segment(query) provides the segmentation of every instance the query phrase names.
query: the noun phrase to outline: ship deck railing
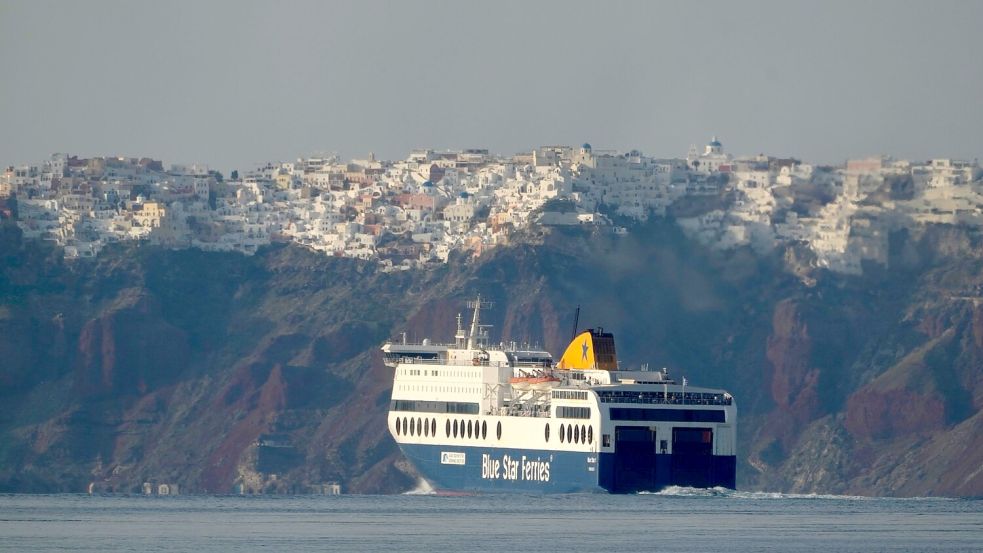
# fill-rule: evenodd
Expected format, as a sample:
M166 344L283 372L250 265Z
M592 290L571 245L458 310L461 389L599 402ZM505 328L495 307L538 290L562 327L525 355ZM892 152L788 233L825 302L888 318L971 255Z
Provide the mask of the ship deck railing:
M506 363L497 362L493 364L486 360L463 360L459 361L446 359L432 359L413 357L400 357L394 360L402 364L429 365L464 366L498 366L500 367L511 366Z
M383 344L383 346L407 346L418 347L416 346L456 349L461 349L456 343L441 343L429 341L423 342L425 341L388 341ZM506 348L498 344L482 344L478 349L482 349L488 351L506 351Z
M692 405L725 406L732 405L733 398L726 394L708 393L701 393L697 392L684 394L680 392L668 392L668 398L664 392L598 391L597 394L601 403L655 404L672 405Z
M485 366L508 367L524 369L551 370L552 366L541 363L531 363L527 362L509 363L498 362L492 363L487 360L462 360L436 359L391 355L386 357L386 362L391 363L422 365L436 365L459 366L463 367L468 366Z

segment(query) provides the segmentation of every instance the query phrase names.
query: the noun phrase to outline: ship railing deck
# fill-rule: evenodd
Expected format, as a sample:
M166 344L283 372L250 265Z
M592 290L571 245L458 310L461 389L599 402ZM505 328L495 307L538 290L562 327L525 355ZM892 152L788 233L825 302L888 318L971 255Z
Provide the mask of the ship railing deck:
M723 406L732 405L733 398L726 394L704 393L685 393L685 398L681 392L669 392L667 398L664 392L603 391L598 389L597 394L601 403L661 404L666 405L704 405Z
M392 361L403 364L426 365L468 366L494 366L505 367L510 365L506 363L497 362L493 364L486 360L462 360L460 361L444 359L430 359L411 357L400 357Z
M533 362L517 362L512 364L513 367L518 368L527 368L541 370L552 370L553 366L550 364L539 363Z
M485 366L508 367L526 369L551 370L553 366L548 366L541 363L531 363L523 362L515 363L491 362L487 360L461 360L433 359L414 357L390 355L385 356L386 363L395 363L421 365L474 366Z
M406 346L417 347L419 346L440 348L459 349L458 345L454 343L433 342L429 341L425 343L422 341L388 341L383 344L383 346ZM498 344L487 344L482 346L479 348L488 351L504 351L507 349Z

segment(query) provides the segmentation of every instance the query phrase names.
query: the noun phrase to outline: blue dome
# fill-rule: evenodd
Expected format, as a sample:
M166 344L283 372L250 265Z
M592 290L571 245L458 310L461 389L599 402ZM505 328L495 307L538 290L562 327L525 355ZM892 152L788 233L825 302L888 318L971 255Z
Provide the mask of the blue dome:
M582 149L587 150L591 150L591 146L589 143L585 143L582 145Z
M427 180L422 185L422 186L427 187L433 187L434 185L431 181Z

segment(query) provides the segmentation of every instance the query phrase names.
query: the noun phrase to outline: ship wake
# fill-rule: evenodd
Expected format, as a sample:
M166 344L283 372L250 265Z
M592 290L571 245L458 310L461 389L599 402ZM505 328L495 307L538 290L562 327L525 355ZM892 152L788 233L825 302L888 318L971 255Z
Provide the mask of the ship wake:
M670 486L658 492L639 492L639 495L646 495L695 498L702 497L722 497L734 499L761 500L816 500L864 501L885 499L896 500L904 499L911 500L929 499L937 500L946 498L891 498L853 495L819 494L803 494L757 491L738 491L722 487L706 488L697 488L678 486Z
M403 493L403 495L436 495L436 491L426 480L422 478L418 480L416 487Z

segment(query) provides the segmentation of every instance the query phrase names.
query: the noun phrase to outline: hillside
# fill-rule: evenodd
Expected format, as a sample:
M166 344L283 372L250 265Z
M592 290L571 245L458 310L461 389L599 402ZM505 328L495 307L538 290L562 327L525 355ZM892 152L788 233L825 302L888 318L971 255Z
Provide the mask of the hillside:
M411 488L416 481L384 428L392 372L381 363L377 346L406 329L412 336L448 339L462 301L477 292L495 302L488 321L502 341L539 342L555 353L566 344L574 306L582 305L581 323L614 331L623 365L665 366L696 384L726 387L736 395L740 411L739 487L782 491L892 495L983 495L983 308L976 297L983 284L983 250L977 237L954 227L928 227L924 232L893 235L890 268L868 266L863 277L845 277L809 268L807 255L793 247L762 258L745 249L715 253L685 239L672 223L651 223L621 237L576 229L531 236L472 261L461 258L427 271L383 273L365 262L324 256L293 246L271 246L250 257L131 245L110 247L95 260L69 263L42 244L22 241L15 227L0 232L0 491L82 491L93 481L97 490L131 492L146 481L178 483L183 493L249 491L308 493L326 482L340 482L348 492L395 492Z

